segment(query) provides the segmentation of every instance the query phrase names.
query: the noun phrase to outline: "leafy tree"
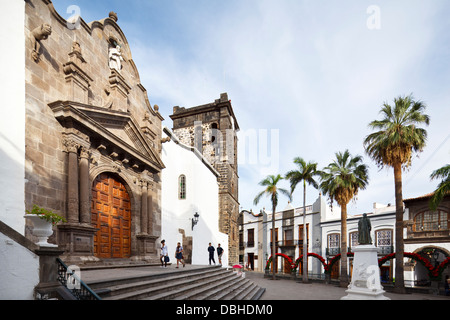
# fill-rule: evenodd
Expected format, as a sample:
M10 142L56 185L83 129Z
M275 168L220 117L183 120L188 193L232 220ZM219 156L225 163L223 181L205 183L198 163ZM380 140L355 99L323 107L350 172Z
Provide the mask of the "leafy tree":
M437 179L442 179L442 181L438 184L437 188L434 192L434 194L430 200L430 208L435 211L445 196L450 194L450 164L448 164L438 169L433 172L430 177L432 180Z
M275 240L275 216L279 193L283 193L291 200L291 194L286 190L277 186L277 185L283 178L279 174L275 176L271 175L268 176L258 184L266 188L256 196L254 200L254 204L257 205L264 194L269 197L272 203L272 255L273 259L272 260L273 278L275 281L275 269L274 262L276 258L275 255L276 251Z
M394 169L396 209L396 237L395 235L396 249L395 288L397 292L404 293L404 274L403 255L404 251L403 232L403 206L402 183L402 170L410 166L413 152L420 153L426 145L427 132L419 125L429 125L429 116L423 113L426 107L424 103L420 101L415 101L411 95L409 96L394 98L394 107L384 102L380 112L383 119L372 121L368 126L377 131L367 136L364 141L366 153L375 161L380 168L387 166Z
M364 190L368 183L368 167L362 163L362 157L358 155L352 157L348 150L342 153L340 152L336 153L336 159L325 168L321 174L321 179L320 188L324 195L328 195L332 205L335 200L341 208L341 268L340 283L342 287L346 287L349 282L348 276L347 255L347 204L358 195L359 190Z
M291 191L291 197L298 183L303 182L303 260L302 265L303 267L302 280L304 283L308 282L307 267L307 239L306 216L306 184L311 185L315 188L318 189L318 184L315 180L314 177L319 175L319 171L317 169L317 163L313 162L306 162L303 158L297 157L294 160L294 164L296 164L299 169L289 171L286 175L286 179L290 181Z

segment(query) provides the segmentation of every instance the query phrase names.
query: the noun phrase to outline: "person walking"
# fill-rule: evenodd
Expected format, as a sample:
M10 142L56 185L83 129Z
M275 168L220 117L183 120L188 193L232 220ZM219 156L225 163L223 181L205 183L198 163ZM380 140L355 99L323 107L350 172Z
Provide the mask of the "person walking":
M183 248L180 243L178 241L175 253L175 257L177 260L177 264L176 268L178 268L179 263L182 263L183 267L185 267L185 263L183 259Z
M165 240L162 240L161 243L161 255L160 253L161 268L167 268L167 264L170 260L168 254L168 249L165 243Z
M208 249L209 255L209 265L211 265L211 261L213 261L214 265L215 265L214 255L215 249L211 244L210 242L209 245Z
M221 246L219 242L217 249L217 252L218 256L219 264L222 265L222 257L224 250Z

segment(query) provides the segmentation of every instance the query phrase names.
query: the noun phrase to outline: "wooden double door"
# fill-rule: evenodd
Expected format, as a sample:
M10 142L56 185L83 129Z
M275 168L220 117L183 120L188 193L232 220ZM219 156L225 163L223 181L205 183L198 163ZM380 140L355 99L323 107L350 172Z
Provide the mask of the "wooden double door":
M123 183L113 173L102 173L94 180L92 188L91 219L93 226L98 229L94 237L94 253L97 258L129 258L131 255L131 205L129 195Z

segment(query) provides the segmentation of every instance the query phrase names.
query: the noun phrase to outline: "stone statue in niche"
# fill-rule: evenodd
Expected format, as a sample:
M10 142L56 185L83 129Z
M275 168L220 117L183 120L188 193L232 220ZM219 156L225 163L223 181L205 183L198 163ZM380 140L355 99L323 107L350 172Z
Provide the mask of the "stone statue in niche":
M36 28L32 31L32 39L33 43L32 58L37 62L39 61L40 53L39 53L41 46L40 41L48 39L52 32L52 27L48 24L45 23L40 26Z
M76 53L80 55L82 55L80 43L79 45L79 42L75 41L73 41L72 46L72 52Z
M359 220L358 225L358 242L361 246L362 245L372 244L372 240L370 235L371 229L371 223L369 218L368 218L366 213L364 213L362 218Z
M110 69L114 69L118 71L119 73L122 68L122 61L124 60L122 56L121 49L119 45L115 46L113 46L109 48L109 65Z

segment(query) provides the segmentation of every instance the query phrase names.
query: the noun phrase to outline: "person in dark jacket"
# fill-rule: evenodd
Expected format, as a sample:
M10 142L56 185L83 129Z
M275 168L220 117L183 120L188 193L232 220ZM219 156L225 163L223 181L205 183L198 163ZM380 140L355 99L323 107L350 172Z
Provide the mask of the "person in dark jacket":
M218 256L219 264L222 265L222 257L224 249L221 246L219 242L217 249L217 252Z
M215 250L215 249L211 244L210 242L209 245L208 249L209 255L209 263L211 266L211 262L212 260L215 266L214 254Z

